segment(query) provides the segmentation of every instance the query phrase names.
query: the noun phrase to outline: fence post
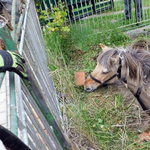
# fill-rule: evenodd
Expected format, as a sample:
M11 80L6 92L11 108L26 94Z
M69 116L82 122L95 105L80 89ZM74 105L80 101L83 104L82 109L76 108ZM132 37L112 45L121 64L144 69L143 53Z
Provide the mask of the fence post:
M4 77L5 73L0 73L0 87L1 87Z
M68 11L69 14L67 15L69 15L71 20L73 20L72 7L71 3L69 6L67 3L68 7L69 13Z
M142 4L141 0L135 0L135 12L136 18L136 22L140 22L142 19ZM138 23L137 24L138 26Z
M135 12L136 18L136 22L138 22L138 18L137 7L137 0L135 0Z
M18 128L17 115L16 100L15 85L14 73L12 72L9 73L10 90L10 115L11 119L10 117L10 128L11 132L15 134L16 135L18 135ZM15 33L16 30L15 29L16 25L15 24L16 8L16 0L13 0L12 3L12 10L11 19L11 23L13 27L13 31L11 33L12 38L15 43L16 34ZM16 49L10 49L8 50L14 51L18 50Z
M95 1L96 0L91 0L92 7L93 11L93 14L96 14Z
M114 7L114 0L111 0L111 5L113 9Z

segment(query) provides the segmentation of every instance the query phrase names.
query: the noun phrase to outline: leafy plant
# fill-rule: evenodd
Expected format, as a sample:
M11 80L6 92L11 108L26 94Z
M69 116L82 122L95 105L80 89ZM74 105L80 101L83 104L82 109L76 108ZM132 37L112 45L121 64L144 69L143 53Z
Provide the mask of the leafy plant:
M60 31L65 32L69 32L70 30L70 28L65 24L67 20L67 9L65 7L64 2L62 3L63 2L58 2L57 6L52 7L54 6L51 3L52 8L50 12L50 10L46 11L47 10L42 10L40 13L39 20L40 18L41 22L45 21L46 23L46 30L49 32L53 32L57 31L62 32Z

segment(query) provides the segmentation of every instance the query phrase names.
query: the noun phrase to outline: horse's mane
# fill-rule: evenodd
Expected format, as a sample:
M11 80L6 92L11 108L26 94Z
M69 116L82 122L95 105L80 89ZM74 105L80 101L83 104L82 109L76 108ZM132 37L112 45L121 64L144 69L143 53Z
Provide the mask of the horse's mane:
M138 61L140 63L143 73L144 76L146 77L150 76L150 53L146 51L142 50L131 50L133 51L129 51L134 61L138 64Z
M127 49L125 51L121 51L116 48L112 48L112 49L105 52L100 55L97 60L98 62L108 69L112 67L110 61L110 57L114 57L119 54L123 57L125 64L125 66L128 70L129 68L129 77L132 79L136 80L140 80L142 79L146 81L146 80L150 79L150 53L147 53L149 52L143 50Z

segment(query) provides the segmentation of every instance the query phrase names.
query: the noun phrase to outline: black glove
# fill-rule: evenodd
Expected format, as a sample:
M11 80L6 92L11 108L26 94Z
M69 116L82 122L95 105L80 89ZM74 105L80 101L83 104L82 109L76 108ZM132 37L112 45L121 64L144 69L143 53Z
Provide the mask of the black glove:
M0 72L11 71L16 73L22 78L28 79L26 78L28 78L26 72L26 70L23 64L24 62L25 64L25 61L21 55L15 52L8 51L2 50L0 50Z

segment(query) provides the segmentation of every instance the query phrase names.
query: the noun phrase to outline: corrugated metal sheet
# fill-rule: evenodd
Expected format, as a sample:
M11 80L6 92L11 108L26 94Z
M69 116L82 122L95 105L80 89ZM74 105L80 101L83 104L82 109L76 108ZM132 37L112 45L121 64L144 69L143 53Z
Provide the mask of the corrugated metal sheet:
M26 60L26 67L28 71L29 75L29 77L34 87L38 88L40 93L38 94L41 94L43 99L42 99L47 105L55 117L58 123L59 121L60 123L61 119L60 113L58 99L57 101L55 89L51 78L49 75L49 71L47 65L47 61L45 48L43 44L43 41L40 28L39 22L38 22L36 10L34 6L34 1L32 0L30 4L29 12L28 14L27 25L26 29L24 45L23 50L24 50L23 53Z
M35 147L34 149L44 150L48 148L48 149L53 150L57 149L61 150L62 148L58 142L55 136L51 127L50 127L42 113L34 100L30 94L28 90L24 84L22 82L22 91L24 107L25 110L26 126L29 140L33 142L30 142L33 144L32 147L34 146Z
M37 13L35 7L34 0L31 0L30 2L27 19L27 24L26 28L23 49L23 55L26 60L26 66L29 77L32 84L33 92L44 111L52 113L57 124L61 129L60 125L62 122L61 113L59 107L59 103L56 97L56 92L51 78L49 75L49 71L47 65L47 60L46 53L41 32L40 25L38 20ZM53 128L48 123L40 109L35 100L29 91L29 89L25 86L24 82L20 82L18 75L15 76L16 80L15 85L16 98L17 102L16 105L18 125L18 137L33 150L61 150L63 149L56 136L54 133ZM4 126L5 128L10 129L10 99L9 76L10 75L6 74L1 87L0 92L0 124ZM0 142L0 150L4 149L3 145Z

